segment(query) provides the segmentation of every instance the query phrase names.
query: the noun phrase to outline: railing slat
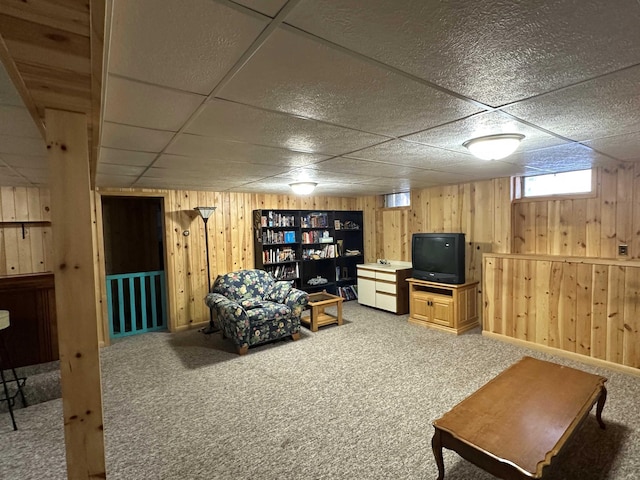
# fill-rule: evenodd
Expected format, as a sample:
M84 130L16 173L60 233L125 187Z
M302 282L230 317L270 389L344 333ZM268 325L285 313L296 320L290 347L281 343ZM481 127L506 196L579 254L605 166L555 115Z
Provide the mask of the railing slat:
M121 335L125 334L125 329L124 320L125 316L124 311L124 300L123 283L123 279L117 279L118 290L119 314L119 319L120 333Z
M152 317L153 327L157 326L157 313L156 290L156 276L150 278L151 298Z
M147 307L146 290L146 276L143 275L139 277L140 285L140 296L139 296L141 304L142 327L144 331L148 328L147 319L147 312L146 305Z
M129 295L130 305L131 327L131 332L137 332L136 304L135 277L131 276L129 279Z

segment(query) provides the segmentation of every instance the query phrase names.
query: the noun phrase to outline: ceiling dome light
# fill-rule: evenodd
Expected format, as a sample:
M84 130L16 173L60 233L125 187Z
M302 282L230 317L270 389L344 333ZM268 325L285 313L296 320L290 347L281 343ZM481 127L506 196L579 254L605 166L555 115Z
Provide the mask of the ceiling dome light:
M466 141L462 144L475 156L484 160L498 160L506 157L513 153L518 147L521 141L525 136L521 134L499 134L480 137Z
M318 184L314 182L305 181L303 182L296 182L289 184L294 193L298 195L307 195L313 192L313 191Z

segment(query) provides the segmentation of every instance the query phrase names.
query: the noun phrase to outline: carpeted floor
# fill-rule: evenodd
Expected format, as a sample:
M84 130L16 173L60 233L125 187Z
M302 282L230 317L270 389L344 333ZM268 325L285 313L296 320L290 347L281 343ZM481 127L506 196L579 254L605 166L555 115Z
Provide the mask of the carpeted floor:
M482 337L477 330L458 337L407 323L407 316L396 316L348 302L344 308L345 325L325 327L315 334L304 328L299 342L285 341L255 348L241 358L218 335L206 336L193 330L177 334L156 333L127 338L101 351L108 479L136 480L235 479L425 479L438 477L431 449L432 421L526 354L607 376L609 395L603 414L608 429L600 430L592 413L560 458L547 472L547 479L637 479L640 471L640 378L539 353ZM61 400L53 400L16 411L19 431L11 430L8 414L0 414L0 478L5 480L66 479ZM493 478L451 452L445 451L446 479L485 480Z

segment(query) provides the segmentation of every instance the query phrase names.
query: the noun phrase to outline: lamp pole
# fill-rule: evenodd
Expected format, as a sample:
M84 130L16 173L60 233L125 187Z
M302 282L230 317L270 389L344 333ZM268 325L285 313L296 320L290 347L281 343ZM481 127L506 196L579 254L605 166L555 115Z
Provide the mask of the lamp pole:
M209 217L213 214L217 207L195 207L194 210L196 210L202 218L204 222L205 243L206 257L207 277L208 293L211 293L211 284L210 263L209 252L208 231L207 226ZM209 328L203 329L203 333L208 334L217 332L220 329L215 326L213 318L213 310L209 307Z

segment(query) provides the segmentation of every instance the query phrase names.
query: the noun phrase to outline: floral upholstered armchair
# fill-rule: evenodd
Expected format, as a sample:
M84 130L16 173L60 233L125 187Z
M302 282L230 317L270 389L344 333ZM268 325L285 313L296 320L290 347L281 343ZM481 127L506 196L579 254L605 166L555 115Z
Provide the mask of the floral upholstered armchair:
M291 282L285 281L275 281L271 275L262 270L247 269L218 276L205 300L206 305L212 310L223 335L233 341L239 354L245 354L251 346L291 335L294 341L300 338L300 317L308 301L308 293L292 287Z

